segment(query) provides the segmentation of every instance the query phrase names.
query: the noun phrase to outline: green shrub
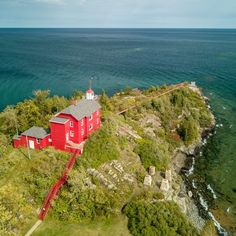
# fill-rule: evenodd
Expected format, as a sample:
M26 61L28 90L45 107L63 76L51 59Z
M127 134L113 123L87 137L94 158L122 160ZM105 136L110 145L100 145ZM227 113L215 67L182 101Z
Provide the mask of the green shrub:
M182 121L178 130L178 132L181 138L187 143L191 143L197 139L199 134L199 131L197 122L190 116L191 117L188 117Z
M84 152L80 159L84 161L85 165L96 168L97 167L103 163L104 163L111 160L116 159L120 156L119 151L118 140L114 133L114 128L110 121L105 121L100 129L92 134L89 138L89 139L86 143L84 148Z
M134 201L136 202L131 202L127 204L123 210L123 212L127 215L128 219L128 227L132 235L137 236L177 236L175 235L184 236L193 236L197 235L197 233L193 226L187 221L185 217L180 211L180 210L176 204L172 202L160 202L150 203L146 201Z
M167 168L168 164L168 156L165 149L164 149L162 145L157 143L155 140L151 139L143 139L139 141L138 142L138 143L134 150L140 157L142 163L146 169L150 166L154 166L159 170L164 170Z

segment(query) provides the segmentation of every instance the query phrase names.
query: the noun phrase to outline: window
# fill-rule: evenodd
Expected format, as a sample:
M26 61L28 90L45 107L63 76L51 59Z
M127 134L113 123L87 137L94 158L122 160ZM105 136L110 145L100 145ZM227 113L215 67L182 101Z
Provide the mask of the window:
M70 127L74 127L74 125L73 121L70 121Z
M36 141L37 144L40 144L40 139L37 138Z
M90 115L89 120L92 120L92 115Z
M81 122L81 126L85 125L84 124L84 119L82 119Z
M94 127L92 126L94 125L90 124L89 129L90 130Z
M81 130L81 135L84 135L84 129Z
M74 131L70 131L70 136L73 137L74 137Z

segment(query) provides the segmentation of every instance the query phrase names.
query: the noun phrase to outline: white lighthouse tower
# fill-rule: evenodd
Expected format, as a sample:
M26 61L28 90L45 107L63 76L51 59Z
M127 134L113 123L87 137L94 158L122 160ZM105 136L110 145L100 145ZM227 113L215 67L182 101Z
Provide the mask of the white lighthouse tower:
M92 79L90 79L89 82L89 88L86 92L86 99L89 100L94 100L95 97L94 92L91 87L92 87Z
M91 88L87 90L86 93L86 99L89 100L94 100L94 92Z

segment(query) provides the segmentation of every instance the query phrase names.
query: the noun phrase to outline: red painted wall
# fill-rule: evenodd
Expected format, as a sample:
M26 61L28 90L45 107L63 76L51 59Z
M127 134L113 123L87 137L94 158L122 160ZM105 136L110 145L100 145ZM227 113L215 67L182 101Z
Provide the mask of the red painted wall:
M57 149L61 150L65 150L66 140L66 134L69 134L69 122L65 123L67 124L63 124L55 123L51 122L50 125L51 132L52 146L56 148Z
M69 124L68 128L69 136L69 140L75 143L81 143L81 139L79 131L80 127L80 121L77 121L73 116L66 114L62 114L62 113L57 116L58 117L65 118L69 119ZM74 132L74 136L72 138L71 133L72 132ZM73 122L73 126L71 126L70 122Z
M101 112L99 111L97 111L92 114L92 118L90 121L89 117L86 117L87 127L87 139L88 137L93 131L97 130L100 126ZM90 130L90 125L92 125L92 127Z
M34 142L34 148L37 149L42 149L50 145L49 139L51 138L50 134L49 134L42 139L39 139L39 143L37 143L37 139L33 137L28 136L26 139L26 136L20 136L20 138L18 139L14 139L13 141L13 145L15 148L26 147L27 147L27 138L28 140L28 144L30 140Z
M73 116L66 114L59 114L58 117L65 118L66 118L73 122L73 127L70 127L70 124L69 127L69 131L73 131L74 133L74 137L69 137L70 140L75 143L80 143L87 139L90 134L97 129L100 128L101 118L101 114L100 109L92 114L92 118L90 121L89 117L85 117L79 121L74 118ZM92 125L92 129L89 129L90 125Z

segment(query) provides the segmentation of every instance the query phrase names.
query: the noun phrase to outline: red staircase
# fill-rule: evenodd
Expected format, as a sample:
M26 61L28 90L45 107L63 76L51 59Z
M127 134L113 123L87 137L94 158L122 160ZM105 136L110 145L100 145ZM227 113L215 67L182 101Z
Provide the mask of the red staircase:
M76 161L76 156L80 154L81 154L81 150L75 149L77 150L73 151L71 157L68 161L65 169L63 174L59 180L52 186L47 196L44 201L43 205L39 214L39 219L43 221L47 214L51 206L52 201L56 198L60 189L66 182L68 178L68 175L70 171L73 167Z

